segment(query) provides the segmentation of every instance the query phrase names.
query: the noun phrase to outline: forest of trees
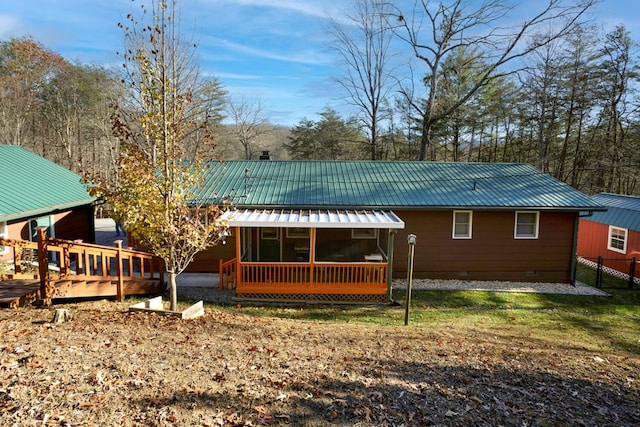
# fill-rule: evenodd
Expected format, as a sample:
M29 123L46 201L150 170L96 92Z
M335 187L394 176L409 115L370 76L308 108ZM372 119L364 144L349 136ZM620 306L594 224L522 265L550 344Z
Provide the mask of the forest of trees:
M331 107L319 112L317 121L306 117L289 129L268 122L262 114L261 100L236 99L215 79L206 80L197 88L189 115L195 126L186 139L188 157L231 158L257 158L263 150L270 150L274 159L354 159L471 162L527 162L590 195L601 191L639 195L640 157L640 101L637 90L640 76L637 44L622 25L605 34L599 27L572 21L565 31L541 42L530 36L528 43L536 45L511 64L491 66L481 43L448 43L440 52L435 67L408 67L412 74L402 75L392 63L401 63L399 56L403 51L407 61L424 58L424 64L434 64L428 56L420 57L421 37L412 27L413 17L408 17L381 0L355 0L358 12L351 17L359 24L345 28L335 23L332 32L336 37L335 51L345 58L378 57L373 66L376 91L358 96L358 88L352 84L354 64L344 60L345 76L336 76L336 83L347 89L345 97L351 97L354 108L351 117L343 117ZM119 144L111 129L115 105L129 109L118 114L137 115L136 101L128 98L122 73L102 66L73 63L29 37L0 41L0 144L20 145L71 170L109 177L114 173ZM461 2L452 0L428 17L436 33L447 30L453 35L462 15L455 7ZM404 42L413 48L393 52L393 61L380 61L380 55L389 55ZM375 55L358 52L360 46L368 46ZM369 34L375 34L379 39L357 42ZM207 138L203 138L202 123L206 123Z

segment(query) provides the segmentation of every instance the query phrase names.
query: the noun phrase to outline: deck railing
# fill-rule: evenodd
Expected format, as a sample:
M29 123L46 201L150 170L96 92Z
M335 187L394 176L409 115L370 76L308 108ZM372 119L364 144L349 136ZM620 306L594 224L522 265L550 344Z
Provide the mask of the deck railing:
M38 246L37 242L8 239L0 239L0 247L6 247L11 254L9 257L12 261L3 263L4 268L0 269L0 276L6 276L8 275L16 278L27 279L32 279L37 278L38 274L37 263L37 254ZM6 267L11 264L10 269Z
M237 258L227 261L219 260L219 274L220 280L219 279L220 286L219 284L220 289L231 289L236 287L237 269Z
M115 283L117 300L123 301L125 294L125 283L157 281L160 287L164 281L162 263L160 259L148 253L122 248L122 242L118 241L113 248L75 241L47 238L45 228L37 227L38 242L31 242L19 240L0 239L0 246L8 246L12 252L13 273L6 275L16 279L40 279L40 298L47 301L51 298L70 296L56 287L66 281L83 282L91 282L95 284Z
M240 262L239 267L238 281L236 290L237 294L307 294L311 293L320 294L385 294L387 290L388 266L385 262L347 263L271 263Z

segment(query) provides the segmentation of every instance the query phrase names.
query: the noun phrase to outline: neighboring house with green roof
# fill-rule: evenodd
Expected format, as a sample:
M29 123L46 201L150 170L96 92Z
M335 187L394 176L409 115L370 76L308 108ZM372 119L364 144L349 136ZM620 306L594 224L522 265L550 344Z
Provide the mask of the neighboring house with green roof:
M408 261L408 234L416 234L414 273L415 278L552 282L570 282L573 278L579 213L601 210L600 204L568 185L526 164L354 161L263 161L214 162L207 170L200 200L218 204L224 197L232 200L233 209L225 215L232 232L227 244L202 253L190 267L190 271L217 271L219 260L235 259L236 294L241 297L331 300L350 295L375 295L386 298L392 277L406 277Z
M596 203L606 207L607 211L595 212L591 215L581 218L580 223L578 243L578 255L592 260L601 257L605 259L604 265L626 273L629 272L628 261L634 258L640 262L640 197L606 193L601 193L591 197ZM640 269L636 269L636 277L640 277ZM626 260L625 262L614 261L617 259Z
M80 180L80 176L46 159L19 146L0 145L0 238L28 240L35 240L35 226L48 226L48 236L66 239L80 239L93 242L94 234L93 197L89 195L85 186ZM6 255L7 249L0 247L0 256Z

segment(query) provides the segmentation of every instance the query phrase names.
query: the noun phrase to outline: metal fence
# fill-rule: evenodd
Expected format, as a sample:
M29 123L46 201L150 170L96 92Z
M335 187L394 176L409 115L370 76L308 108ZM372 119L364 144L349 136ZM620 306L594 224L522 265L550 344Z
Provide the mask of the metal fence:
M595 277L589 274L587 278L583 277L581 281L592 282L588 283L600 289L604 287L611 288L618 288L625 287L629 289L634 289L634 287L640 287L640 277L636 277L637 265L639 261L635 258L603 258L602 256L594 257L585 257L577 256L578 263L583 265L594 271Z

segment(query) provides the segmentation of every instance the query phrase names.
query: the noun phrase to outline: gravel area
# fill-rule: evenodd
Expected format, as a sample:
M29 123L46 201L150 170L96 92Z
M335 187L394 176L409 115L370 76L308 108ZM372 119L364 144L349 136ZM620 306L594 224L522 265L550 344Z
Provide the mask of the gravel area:
M428 279L420 279L412 281L412 289L419 290L473 290L484 291L507 292L537 293L550 294L588 295L601 296L608 296L609 294L603 291L576 281L575 287L569 284L559 283L525 282L491 281L438 280ZM392 282L393 289L406 289L406 280L396 280Z
M196 301L203 300L201 301L212 302L223 304L232 304L235 293L235 289L220 289L209 287L200 287L194 286L182 287L178 286L177 292L179 298L184 298Z

